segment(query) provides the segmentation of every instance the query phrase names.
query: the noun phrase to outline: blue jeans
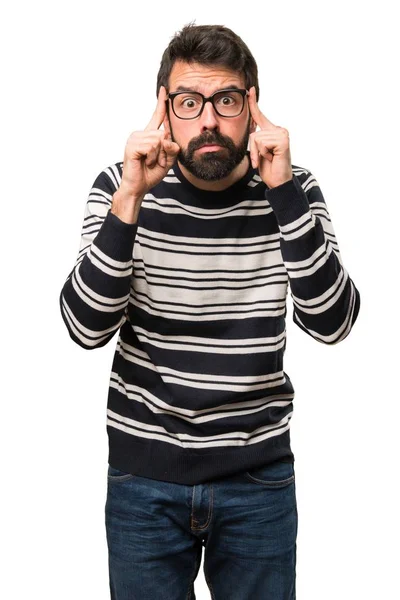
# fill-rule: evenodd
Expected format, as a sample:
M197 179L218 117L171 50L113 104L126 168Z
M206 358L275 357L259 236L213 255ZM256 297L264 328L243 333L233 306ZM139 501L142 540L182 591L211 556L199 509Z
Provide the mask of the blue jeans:
M187 485L161 481L123 472L109 465L105 519L109 559L109 580L112 600L195 600L194 583L200 567L204 545L204 575L213 600L295 600L297 516L294 464L279 461L247 472L196 485Z

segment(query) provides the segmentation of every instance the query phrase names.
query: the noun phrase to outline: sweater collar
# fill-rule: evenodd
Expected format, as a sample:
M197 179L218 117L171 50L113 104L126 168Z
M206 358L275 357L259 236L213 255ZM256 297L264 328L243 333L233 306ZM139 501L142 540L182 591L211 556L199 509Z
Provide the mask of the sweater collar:
M248 184L257 172L251 165L249 150L246 154L248 158L249 166L244 176L226 189L219 191L212 191L200 189L194 185L185 177L176 160L172 168L175 175L182 185L182 191L188 192L191 198L200 206L208 207L227 206L232 205L243 199L244 195L252 189Z

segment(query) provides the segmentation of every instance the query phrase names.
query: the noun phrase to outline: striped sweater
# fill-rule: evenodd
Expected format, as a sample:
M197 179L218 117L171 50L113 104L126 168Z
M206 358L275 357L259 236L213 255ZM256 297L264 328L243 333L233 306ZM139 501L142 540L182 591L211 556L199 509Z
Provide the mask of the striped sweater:
M126 224L110 212L112 196L120 185L123 165L121 161L103 170L97 177L87 199L78 258L60 293L61 313L71 339L85 349L101 348L119 331L111 371L107 407L107 429L110 465L120 470L155 479L192 485L244 471L278 460L292 462L295 458L290 446L290 422L293 411L294 388L283 368L286 334L285 323L288 286L293 300L293 320L302 330L323 344L336 344L347 337L358 315L360 295L343 264L326 204L316 179L309 170L292 165L294 179L270 190L250 163L246 175L225 191L203 191L191 184L184 176L176 161L163 180L144 196L137 224Z

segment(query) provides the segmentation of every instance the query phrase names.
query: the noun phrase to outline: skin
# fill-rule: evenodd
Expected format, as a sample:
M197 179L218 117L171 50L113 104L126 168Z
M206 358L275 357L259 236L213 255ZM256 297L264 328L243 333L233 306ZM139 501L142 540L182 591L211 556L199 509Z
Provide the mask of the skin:
M238 117L230 118L220 117L209 102L205 104L202 114L195 119L185 121L178 118L170 109L163 121L164 127L171 139L182 148L177 157L179 166L187 179L195 186L205 190L224 190L245 175L249 165L245 153L249 141L252 166L258 169L262 179L271 189L292 179L289 133L287 129L274 125L261 111L256 100L256 93L254 85L250 90L242 112ZM234 84L245 89L245 83L242 75L223 67L209 67L195 63L190 64L182 61L176 61L171 71L169 82L169 91L174 92L179 85L189 90L198 91L208 96L218 90ZM226 143L226 147L206 156L197 150L204 142L214 142ZM219 170L213 163L220 163Z
M242 113L233 119L218 116L211 103L207 102L199 118L188 120L177 119L172 110L167 112L167 91L162 85L159 90L157 106L145 130L132 132L125 147L123 172L120 186L113 196L111 212L124 222L132 224L137 222L142 200L147 192L164 178L176 159L183 173L191 183L201 189L219 191L228 188L245 175L249 166L245 150L249 141L251 162L269 188L279 186L293 178L290 153L289 134L285 128L275 126L259 109L256 99L255 87L250 88ZM218 90L234 85L245 88L242 76L224 68L212 68L177 61L172 68L169 85L172 93L179 84L208 96ZM219 149L203 153L198 149L203 143L217 142L223 146ZM163 123L165 129L159 130Z
M254 121L260 130L255 132L250 135L250 154L253 167L258 168L260 176L269 188L274 188L293 179L293 175L291 163L290 145L289 134L288 130L280 126L276 126L262 113L257 104L255 87L253 86L250 90L248 101L251 114Z
M245 100L243 111L239 116L231 118L220 117L210 102L206 103L200 116L190 120L182 120L175 116L170 106L163 122L164 128L181 149L177 157L178 164L183 174L192 184L201 189L219 191L227 188L244 176L250 166L246 153L250 133L255 132L256 125L250 114L248 102ZM175 92L178 86L182 86L186 89L200 92L209 97L213 92L235 85L245 90L245 83L242 75L220 66L209 67L195 63L191 64L176 60L171 71L169 81L169 92ZM223 147L216 151L203 153L197 150L203 143L223 143Z

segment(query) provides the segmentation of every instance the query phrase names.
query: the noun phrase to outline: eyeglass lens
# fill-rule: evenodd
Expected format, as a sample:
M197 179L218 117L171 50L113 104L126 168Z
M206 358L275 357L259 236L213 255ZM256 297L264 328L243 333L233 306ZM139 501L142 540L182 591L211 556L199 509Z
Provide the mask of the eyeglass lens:
M213 100L214 107L221 116L225 116L232 117L240 114L243 107L244 98L239 92L223 92L223 91L214 95ZM185 92L178 95L174 98L174 110L178 117L185 118L195 118L201 111L203 100L202 96L193 92Z

